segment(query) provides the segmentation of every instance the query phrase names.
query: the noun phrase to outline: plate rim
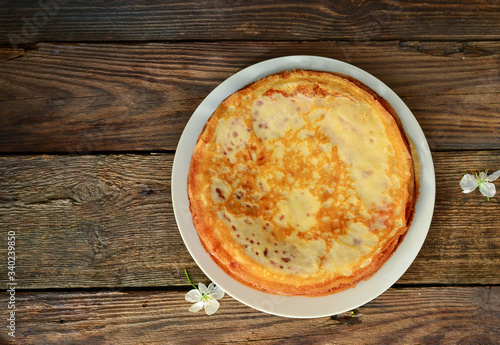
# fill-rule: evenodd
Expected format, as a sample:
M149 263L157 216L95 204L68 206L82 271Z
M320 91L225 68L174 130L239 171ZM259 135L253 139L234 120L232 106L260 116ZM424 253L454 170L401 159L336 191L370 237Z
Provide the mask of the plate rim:
M296 318L313 318L330 316L354 309L378 297L393 285L407 270L418 254L428 234L434 210L435 198L435 175L431 152L424 134L414 115L398 95L384 83L369 73L349 63L326 57L310 55L289 55L266 60L249 66L235 73L214 88L201 102L191 116L184 129L177 145L172 168L171 186L172 202L176 223L184 243L190 254L198 266L210 280L221 287L228 294L242 303L263 312L280 316ZM297 68L341 73L359 80L373 90L390 104L398 114L407 134L415 144L420 165L420 194L416 204L414 220L401 244L395 252L374 275L350 289L331 295L318 297L284 296L270 294L255 290L236 281L217 266L203 248L193 224L187 197L187 173L195 143L204 125L220 102L236 91L254 81L271 74ZM290 303L297 306L319 305L325 307L320 311L296 311L289 307ZM329 303L333 303L340 299L351 301L354 296L355 303L342 303L330 307ZM376 284L377 289L367 293L370 284ZM412 241L411 252L402 254ZM187 229L190 220L192 228ZM355 296L360 291L365 294ZM390 272L394 265L395 272Z

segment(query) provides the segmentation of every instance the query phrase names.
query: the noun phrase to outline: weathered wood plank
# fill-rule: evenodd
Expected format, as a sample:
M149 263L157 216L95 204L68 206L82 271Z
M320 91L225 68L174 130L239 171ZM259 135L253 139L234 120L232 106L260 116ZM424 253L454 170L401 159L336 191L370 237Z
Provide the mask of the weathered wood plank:
M15 2L3 0L0 5L4 10L0 14L0 43L15 46L43 41L95 41L215 40L332 40L346 39L362 41L396 39L451 39L455 40L496 39L500 38L498 7L495 1L470 1L457 3L453 1L428 1L423 3L406 0L394 1L385 0L373 1L245 1L155 1L139 0L132 3L117 0L92 2L60 0L47 0L36 2L25 0Z
M433 219L428 236L418 257L402 278L397 282L404 283L426 282L429 272L442 265L441 277L434 276L429 283L462 284L466 282L472 284L480 282L483 278L493 284L500 282L500 273L498 269L500 262L500 210L500 194L496 195L490 202L477 191L470 194L463 194L458 183L464 174L478 172L487 169L492 172L500 169L500 150L489 152L447 153L441 152L432 154L436 171L436 201ZM489 271L488 277L474 278L476 269ZM498 180L494 182L498 189L500 185ZM459 277L462 273L467 277Z
M25 54L25 50L21 49L11 48L7 48L4 47L0 48L0 62L16 58L21 56Z
M21 292L16 295L16 339L24 344L166 344L216 344L254 342L261 344L324 344L328 343L345 344L495 344L500 334L500 287L468 287L462 288L444 287L440 288L418 288L390 289L371 302L355 310L353 316L349 313L316 319L290 319L264 314L242 304L228 296L222 298L220 310L210 317L201 312L193 314L188 311L190 304L184 300L185 291L116 291L78 292ZM0 334L0 340L8 338L4 329Z
M194 279L202 279L203 275L197 268L184 245L176 225L171 204L170 180L173 155L169 154L149 155L63 156L14 156L0 157L0 232L4 234L11 230L16 232L16 274L19 280L18 289L89 287L128 287L185 285L183 269L190 268ZM428 237L418 257L398 283L409 284L499 284L500 242L500 195L496 196L489 202L477 192L466 195L460 192L459 182L464 172L487 169L494 170L500 168L500 151L435 152L434 157L437 174L437 195L435 213ZM6 255L8 237L0 235L0 257ZM0 267L0 284L6 284L7 264Z
M476 42L468 44L448 42L394 42L235 42L121 45L111 44L39 44L36 50L26 52L23 56L0 63L0 152L77 153L142 150L150 151L175 149L185 124L202 99L218 84L242 68L269 58L287 55L304 54L325 56L349 62L375 75L398 93L413 111L424 130L433 150L470 149L499 149L500 115L500 42Z

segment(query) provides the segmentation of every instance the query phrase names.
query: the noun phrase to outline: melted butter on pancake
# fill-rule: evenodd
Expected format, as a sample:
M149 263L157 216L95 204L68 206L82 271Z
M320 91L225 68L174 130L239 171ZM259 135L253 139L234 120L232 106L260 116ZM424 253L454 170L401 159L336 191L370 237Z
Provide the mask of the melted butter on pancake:
M298 105L291 99L275 93L272 97L263 97L255 101L252 106L253 122L253 129L258 138L266 140L271 140L285 136L291 129L300 129L304 124L304 119L297 113Z
M286 222L280 224L285 224L285 226L290 226L301 232L309 231L317 223L316 216L321 206L320 202L307 190L291 190L286 200L282 200L278 205L279 213L275 216L278 220L283 217Z
M237 152L244 148L248 142L250 134L250 129L243 121L241 117L234 117L236 118L221 119L216 127L215 142L220 145L219 152L227 156L231 162L235 162L235 159Z
M386 192L391 181L386 174L387 167L380 164L390 158L393 153L392 147L386 139L384 125L379 118L373 115L372 109L363 103L357 103L348 98L340 97L335 102L327 111L324 118L319 123L320 128L337 148L339 156L347 165L356 190L359 196L366 205L381 205L393 202Z

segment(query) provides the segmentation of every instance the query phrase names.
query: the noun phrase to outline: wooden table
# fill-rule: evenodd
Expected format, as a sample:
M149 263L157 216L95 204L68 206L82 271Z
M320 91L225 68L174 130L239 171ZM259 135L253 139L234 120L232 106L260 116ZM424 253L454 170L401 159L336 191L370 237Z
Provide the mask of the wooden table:
M463 194L458 183L465 172L500 169L500 7L498 1L377 1L145 1L0 0L0 32L0 279L2 286L0 342L26 344L190 344L250 342L264 344L498 344L500 337L500 255L500 194L488 201L478 192ZM187 268L194 282L208 282L183 245L173 214L170 184L172 163L179 137L195 108L219 83L245 67L270 58L299 54L319 55L345 61L368 71L392 88L413 111L427 137L435 162L437 190L435 212L427 240L412 266L395 285L379 297L351 313L315 319L290 319L261 313L227 296L221 302L221 309L212 316L191 313L184 296L190 288L183 271ZM15 263L8 264L8 234L15 236ZM15 339L9 335L10 313L15 310Z

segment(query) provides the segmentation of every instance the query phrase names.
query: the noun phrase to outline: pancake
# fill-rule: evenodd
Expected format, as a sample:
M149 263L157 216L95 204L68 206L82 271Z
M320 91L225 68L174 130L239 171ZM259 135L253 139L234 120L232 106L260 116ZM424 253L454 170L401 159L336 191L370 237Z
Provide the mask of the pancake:
M392 255L406 234L412 218L416 194L414 166L410 146L396 115L388 103L359 81L339 74L307 70L293 70L270 75L247 86L225 99L210 117L198 139L191 161L188 179L188 193L193 222L203 246L220 268L237 281L260 291L274 294L296 296L323 296L350 288L373 275Z

